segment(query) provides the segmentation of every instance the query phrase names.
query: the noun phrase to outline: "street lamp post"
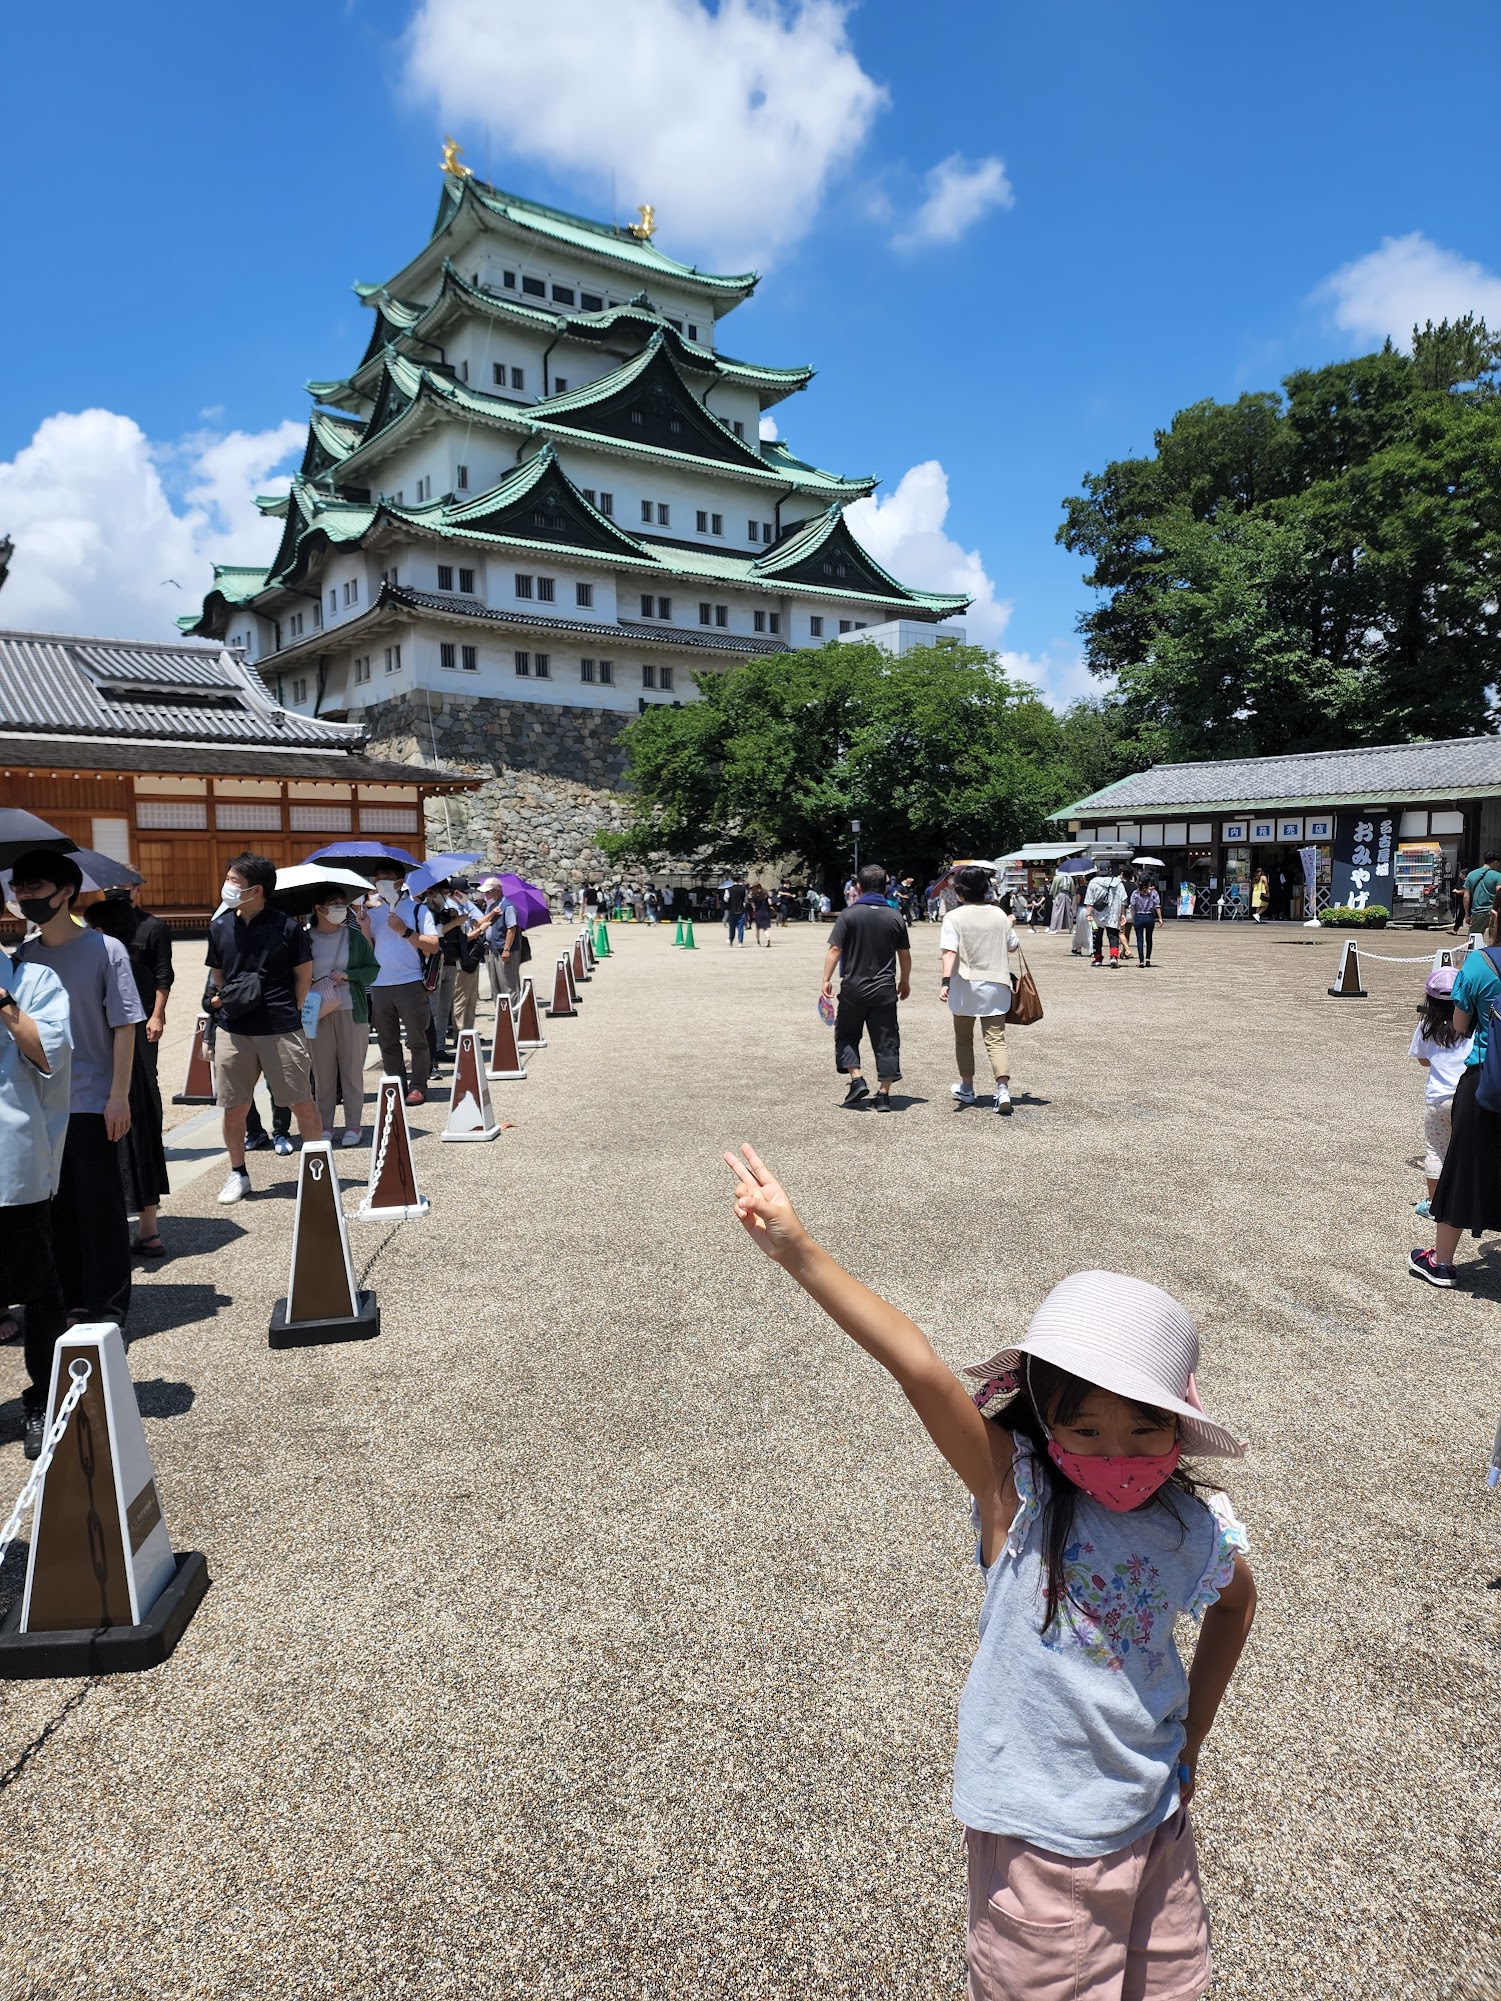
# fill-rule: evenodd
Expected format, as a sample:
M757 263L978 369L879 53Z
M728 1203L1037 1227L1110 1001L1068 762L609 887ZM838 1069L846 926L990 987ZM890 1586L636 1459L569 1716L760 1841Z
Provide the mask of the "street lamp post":
M861 829L861 822L857 817L850 822L854 838L854 871L857 881L859 873L859 836Z

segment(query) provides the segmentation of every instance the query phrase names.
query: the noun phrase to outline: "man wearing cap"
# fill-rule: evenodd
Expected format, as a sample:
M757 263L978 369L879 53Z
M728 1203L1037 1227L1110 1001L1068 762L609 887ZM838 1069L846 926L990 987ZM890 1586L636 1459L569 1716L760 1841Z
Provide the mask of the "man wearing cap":
M433 1062L427 1034L432 1019L430 998L423 977L423 961L441 948L436 932L423 932L412 900L404 889L401 869L382 863L375 872L376 904L369 910L370 936L381 969L370 991L372 1016L385 1074L402 1077L408 1105L423 1105ZM410 1074L402 1056L403 1034L411 1061Z
M486 944L492 999L498 999L500 985L504 986L514 1009L519 1009L521 996L521 960L520 944L522 929L518 908L505 891L498 877L491 876L481 884L481 893L488 899L480 923L467 934L472 938L483 936Z

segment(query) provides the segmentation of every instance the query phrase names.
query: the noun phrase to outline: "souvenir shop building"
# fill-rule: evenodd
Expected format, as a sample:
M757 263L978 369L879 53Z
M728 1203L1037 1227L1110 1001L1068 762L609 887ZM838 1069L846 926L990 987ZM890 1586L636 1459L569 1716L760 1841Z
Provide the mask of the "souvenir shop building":
M1060 809L1051 820L1081 848L1120 842L1163 861L1172 908L1183 905L1185 886L1201 912L1224 896L1248 908L1253 878L1265 870L1274 916L1300 919L1309 915L1303 851L1310 851L1319 908L1329 903L1384 904L1397 921L1425 921L1429 913L1447 912L1447 885L1491 848L1501 851L1501 737L1478 737L1282 756L1154 766Z

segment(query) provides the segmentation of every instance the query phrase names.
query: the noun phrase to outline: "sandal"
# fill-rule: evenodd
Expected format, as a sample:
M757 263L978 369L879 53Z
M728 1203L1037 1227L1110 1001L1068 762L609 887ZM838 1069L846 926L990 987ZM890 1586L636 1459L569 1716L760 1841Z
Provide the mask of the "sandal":
M154 1234L150 1236L138 1239L134 1247L137 1254L150 1258L159 1258L165 1256L166 1248L160 1234Z

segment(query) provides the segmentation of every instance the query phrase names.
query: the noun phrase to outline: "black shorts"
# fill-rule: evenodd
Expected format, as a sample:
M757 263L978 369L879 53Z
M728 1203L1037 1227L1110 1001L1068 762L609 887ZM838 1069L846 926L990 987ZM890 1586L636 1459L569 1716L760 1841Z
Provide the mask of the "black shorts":
M896 995L876 998L867 996L844 985L838 999L835 1024L836 1068L841 1074L860 1067L859 1047L862 1031L868 1034L874 1057L878 1081L894 1082L900 1079L900 1033Z

